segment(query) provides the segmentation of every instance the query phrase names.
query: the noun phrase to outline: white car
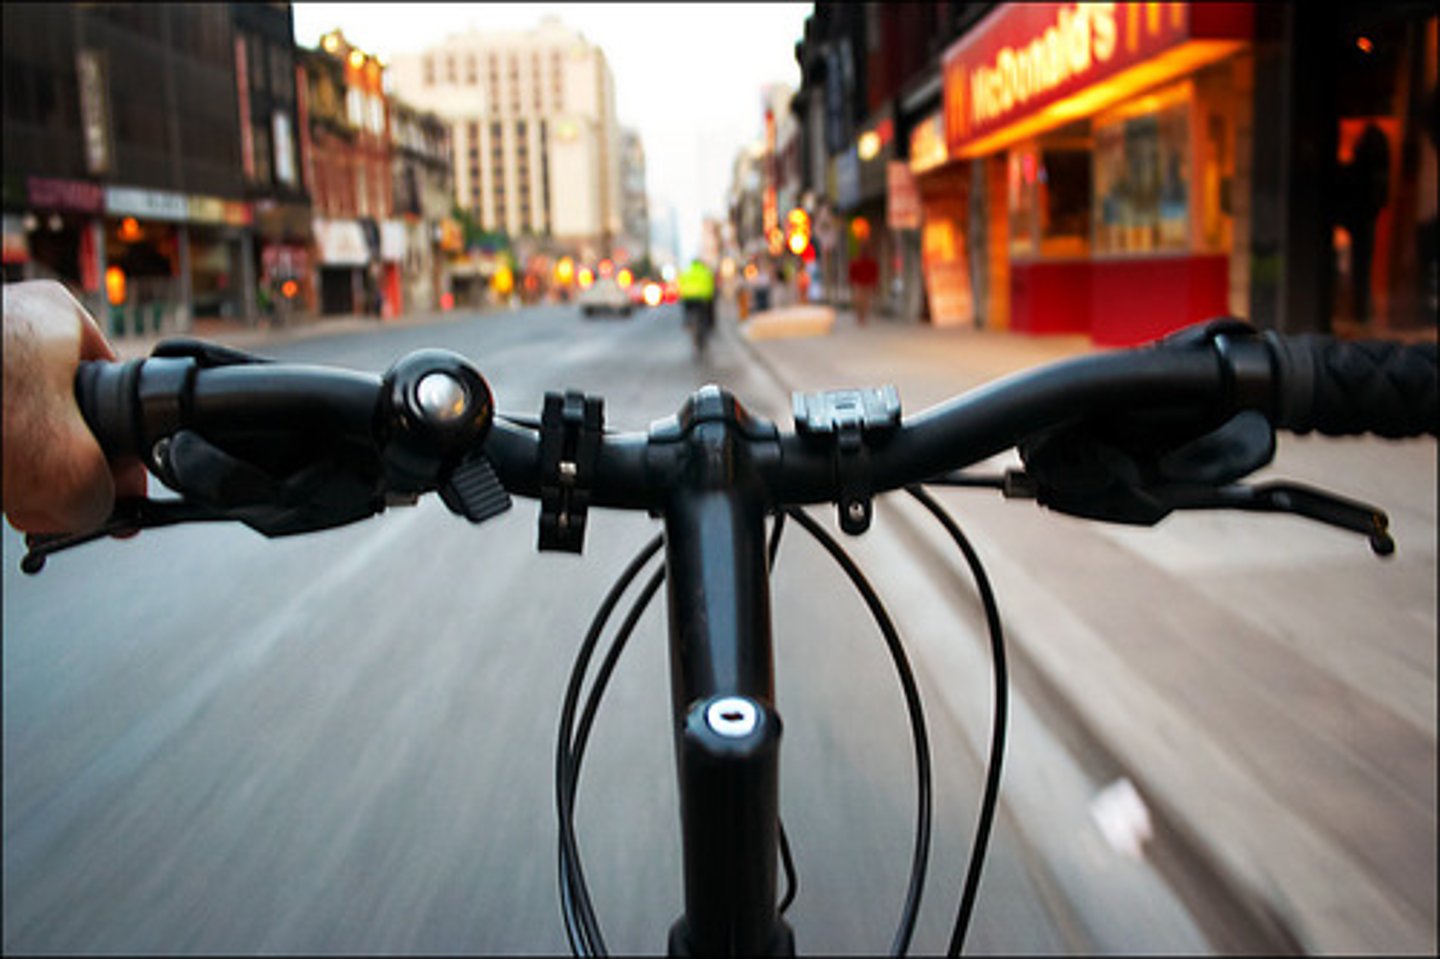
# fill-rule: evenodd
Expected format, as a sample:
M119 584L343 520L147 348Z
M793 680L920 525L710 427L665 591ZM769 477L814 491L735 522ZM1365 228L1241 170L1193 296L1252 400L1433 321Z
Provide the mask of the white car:
M626 318L631 314L632 305L626 292L620 288L616 280L610 277L600 277L587 289L582 290L577 298L583 316L590 317L600 313L618 314Z

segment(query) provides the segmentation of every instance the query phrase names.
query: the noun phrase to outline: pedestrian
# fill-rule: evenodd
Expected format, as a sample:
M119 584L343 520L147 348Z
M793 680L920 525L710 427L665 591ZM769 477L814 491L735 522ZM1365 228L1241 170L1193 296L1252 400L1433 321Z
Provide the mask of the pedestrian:
M769 263L763 259L757 263L757 270L752 284L755 313L761 312L770 309L770 303L772 276Z
M1389 177L1390 151L1387 137L1377 125L1371 122L1365 128L1355 146L1351 162L1341 168L1340 212L1339 221L1350 237L1353 320L1363 324L1370 320L1371 292L1371 276L1375 243L1375 227L1377 218L1389 200Z
M117 497L144 497L147 473L138 458L109 462L80 413L74 394L75 375L81 360L118 360L93 317L62 284L51 280L31 280L3 285L3 428L0 433L3 467L0 506L13 528L26 533L81 533L100 527L110 515Z
M818 260L812 260L806 267L805 272L807 279L806 287L807 295L807 302L814 303L824 302L824 291L819 268Z
M879 279L878 263L870 252L869 243L861 245L857 256L850 261L848 273L851 288L852 300L858 324L865 327Z

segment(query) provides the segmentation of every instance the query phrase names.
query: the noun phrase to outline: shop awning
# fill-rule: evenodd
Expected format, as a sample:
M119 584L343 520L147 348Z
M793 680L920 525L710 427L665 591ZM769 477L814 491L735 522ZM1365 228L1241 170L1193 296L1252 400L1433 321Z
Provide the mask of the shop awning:
M1093 114L1140 91L1184 75L1236 51L1253 34L1253 11L1251 3L1171 3L1117 4L1009 3L1000 5L946 51L943 62L946 147L950 158L965 158L988 155L1018 141Z
M253 204L253 215L256 232L263 240L275 242L286 240L306 241L311 238L312 230L311 208L307 205L282 203L271 200L262 200Z
M313 223L313 231L321 264L328 266L345 266L358 267L365 266L370 260L369 245L359 222L354 220L330 220L316 218Z

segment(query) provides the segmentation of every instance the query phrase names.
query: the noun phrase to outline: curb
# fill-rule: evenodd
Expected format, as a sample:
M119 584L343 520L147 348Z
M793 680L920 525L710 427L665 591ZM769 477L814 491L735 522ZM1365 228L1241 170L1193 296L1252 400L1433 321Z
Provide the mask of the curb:
M461 318L483 316L486 311L450 311L406 314L388 320L351 314L326 316L294 322L278 328L258 320L252 323L241 320L212 323L204 322L185 331L174 330L146 336L129 336L112 340L112 345L122 360L147 356L160 341L175 338L193 338L239 348L256 348L271 344L284 344L326 336L365 331L373 332L448 322L458 322Z
M1126 761L1099 735L1081 705L1065 693L1064 685L1045 666L1013 626L1006 625L1006 649L1011 685L1027 689L1032 708L1053 736L1068 747L1078 764L1102 783L1124 776L1136 785L1150 810L1154 835L1148 845L1150 860L1160 875L1190 911L1197 925L1218 951L1229 954L1300 955L1306 951L1299 938L1264 896L1249 891L1248 884L1225 868L1196 827L1175 810L1151 784L1147 774ZM785 369L757 343L735 331L731 333L783 393L793 391ZM919 521L905 510L889 510L887 516L894 519L902 537L914 547L924 542Z

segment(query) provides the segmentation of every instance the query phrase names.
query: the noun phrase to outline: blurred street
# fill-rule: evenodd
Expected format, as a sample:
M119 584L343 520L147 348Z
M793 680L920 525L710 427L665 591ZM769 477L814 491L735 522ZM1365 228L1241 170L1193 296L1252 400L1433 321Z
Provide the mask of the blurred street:
M242 527L181 527L63 552L35 579L19 573L20 537L4 527L4 946L5 952L556 953L566 949L558 902L552 784L555 730L570 662L609 580L659 525L648 518L593 512L584 557L535 553L535 503L529 501L474 530L432 499L340 530L272 542ZM1013 705L1001 805L967 953L1434 952L1436 919L1435 444L1282 438L1272 477L1315 483L1388 510L1399 554L1380 563L1358 537L1281 516L1177 515L1153 530L1099 528L979 491L942 491L988 564L1007 626ZM273 335L231 331L226 340L287 361L320 362L379 372L408 350L435 345L465 353L487 373L501 412L536 416L545 390L576 388L605 396L607 427L641 431L705 381L727 386L754 412L789 426L788 389L897 383L908 413L1005 372L1089 349L1081 338L1005 338L883 321L861 330L842 312L829 336L748 343L727 310L706 361L695 361L676 306L641 311L628 320L584 320L569 306L387 322L342 319ZM801 953L875 953L889 946L909 866L914 779L899 687L861 603L815 545L790 528L775 576L778 706L784 718L782 813L798 863L799 895L789 914ZM880 503L872 532L848 542L890 605L920 675L936 763L936 849L914 952L943 952L969 851L990 731L990 671L979 607L940 534L897 498ZM681 903L663 611L645 616L599 716L580 791L578 829L597 912L612 951L659 953ZM1153 834L1134 857L1102 830L1100 809L1122 779L1139 790Z

